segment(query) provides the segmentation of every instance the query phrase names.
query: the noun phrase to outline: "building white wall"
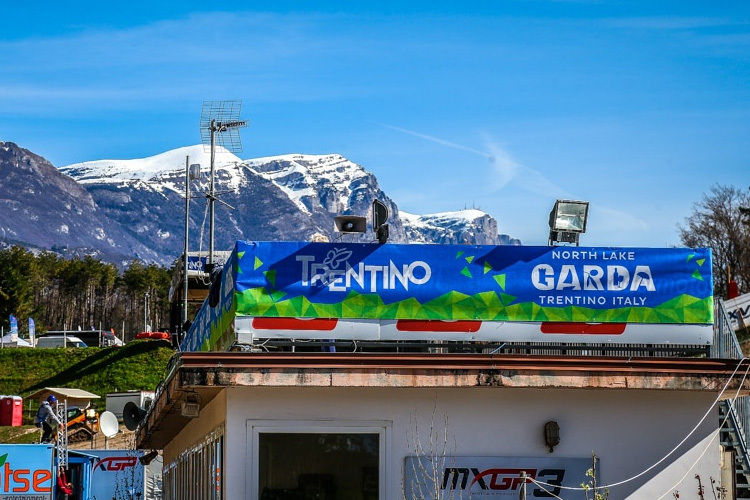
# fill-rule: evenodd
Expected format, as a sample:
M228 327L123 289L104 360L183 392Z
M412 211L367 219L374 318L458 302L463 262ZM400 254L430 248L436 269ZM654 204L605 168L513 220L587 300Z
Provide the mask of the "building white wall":
M226 462L224 482L227 498L250 499L248 420L303 421L335 420L391 422L386 465L386 499L402 499L403 457L415 454L410 441L414 434L414 417L421 440L426 441L433 415L436 431L442 432L447 414L449 434L456 438L452 456L590 457L593 450L600 458L600 479L607 485L637 475L659 461L683 440L713 404L716 394L678 391L533 389L515 389L491 387L430 389L413 388L294 388L233 387L226 390ZM711 478L720 479L717 412L713 410L698 429L677 452L646 474L610 491L610 500L673 498L672 491L678 491L681 499L698 498L696 473L707 486ZM561 442L552 455L543 441L543 425L551 419L560 424ZM562 498L584 498L579 495Z

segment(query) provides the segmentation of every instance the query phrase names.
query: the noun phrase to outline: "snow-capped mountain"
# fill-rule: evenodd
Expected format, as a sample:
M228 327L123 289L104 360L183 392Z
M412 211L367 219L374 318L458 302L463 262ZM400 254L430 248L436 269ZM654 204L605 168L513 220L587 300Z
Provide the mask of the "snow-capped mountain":
M139 258L149 262L160 258L159 253L141 243L124 232L118 223L111 221L99 207L87 190L69 177L61 173L45 159L11 142L0 142L0 234L0 245L16 244L33 249L51 249L65 256L85 254L96 256L108 261L118 262Z
M466 210L423 215L416 215L401 211L400 217L405 227L408 241L412 243L467 244L490 245L520 245L520 241L512 238L507 235L498 235L497 221L486 213L476 209L464 209Z
M334 241L342 236L334 231L334 217L338 215L357 215L368 217L368 232L361 235L346 235L346 241L374 241L369 226L372 200L377 199L389 206L390 242L425 242L491 244L512 244L514 240L497 234L497 222L483 211L471 210L421 216L400 213L397 206L380 188L374 175L359 165L339 155L315 155L293 154L244 160L218 147L214 167L215 192L221 203L215 203L215 250L230 249L235 240L307 240L319 232ZM113 247L111 253L169 265L183 251L185 218L185 162L201 164L202 178L190 182L190 250L208 250L208 211L206 195L209 189L210 154L200 145L175 149L155 156L139 159L89 161L55 169L40 157L38 162L46 162L44 171L29 172L23 185L30 186L41 179L47 184L64 183L75 208L72 213L56 210L61 218L85 218L90 227L79 222L81 241L74 242L84 251L98 241L97 253L104 253L99 247ZM3 227L0 221L0 238L49 249L57 238L43 238L28 231L24 237L15 229ZM9 172L19 176L18 160L0 164L2 176ZM24 214L24 208L17 204L12 209L18 216L19 225L34 225ZM9 203L4 181L0 187L0 203ZM28 158L34 154L22 149ZM64 222L53 220L56 227ZM49 203L57 203L52 195Z

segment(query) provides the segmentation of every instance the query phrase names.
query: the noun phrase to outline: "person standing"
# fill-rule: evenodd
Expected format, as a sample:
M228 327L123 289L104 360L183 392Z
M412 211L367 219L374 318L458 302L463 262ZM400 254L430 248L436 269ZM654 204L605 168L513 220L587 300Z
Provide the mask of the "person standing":
M68 481L65 469L62 465L59 469L57 480L57 491L55 496L56 500L68 500L73 493L73 489L72 484Z
M60 430L62 428L63 424L56 414L55 409L57 405L57 399L54 395L50 395L40 406L34 419L35 426L43 428L43 434L41 439L41 443L49 443L53 430L50 423L52 421L56 422Z

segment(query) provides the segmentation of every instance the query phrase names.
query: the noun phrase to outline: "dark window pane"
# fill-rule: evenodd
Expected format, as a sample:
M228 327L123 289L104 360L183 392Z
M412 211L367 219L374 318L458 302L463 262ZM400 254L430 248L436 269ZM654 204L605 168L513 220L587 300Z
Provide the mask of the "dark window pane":
M378 500L379 434L319 433L260 433L259 438L259 500Z

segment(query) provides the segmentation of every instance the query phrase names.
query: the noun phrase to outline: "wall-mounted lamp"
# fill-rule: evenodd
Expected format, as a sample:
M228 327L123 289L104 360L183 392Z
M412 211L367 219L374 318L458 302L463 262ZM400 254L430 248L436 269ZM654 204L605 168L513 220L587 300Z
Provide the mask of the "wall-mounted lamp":
M549 244L560 243L570 243L578 246L579 238L580 234L586 231L589 202L585 201L563 200L557 200L552 211L550 212L549 223L550 230L549 237Z
M186 395L186 400L182 403L180 411L181 416L189 418L197 418L200 413L200 399L197 393L190 393Z
M560 441L560 429L558 423L555 421L550 421L545 424L544 428L544 432L545 442L548 447L550 452L554 452L554 447L559 445Z

